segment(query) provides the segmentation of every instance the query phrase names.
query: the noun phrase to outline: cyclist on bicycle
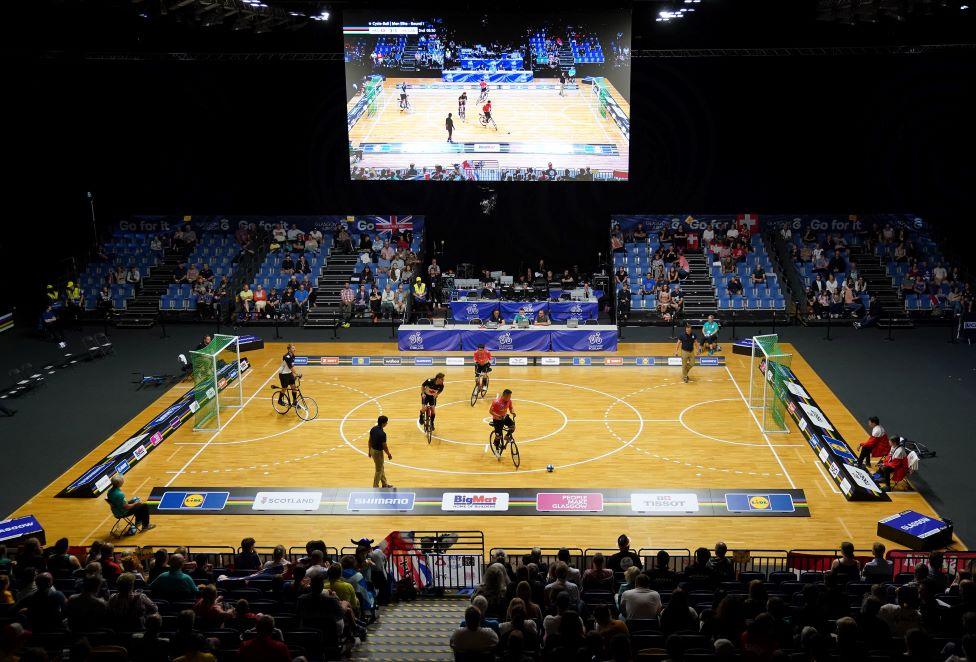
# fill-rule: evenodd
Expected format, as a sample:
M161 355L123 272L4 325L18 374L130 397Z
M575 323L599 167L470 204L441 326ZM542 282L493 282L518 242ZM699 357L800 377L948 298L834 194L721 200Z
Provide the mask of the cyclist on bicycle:
M473 356L476 381L481 385L482 381L481 376L486 375L492 370L491 360L493 355L486 349L484 344L479 344Z
M505 436L505 441L511 441L515 425L513 418L516 414L511 397L513 392L509 389L504 389L499 397L492 401L489 409L492 419L492 425L496 433L496 439L500 439L504 428L508 430Z
M291 405L295 405L297 395L296 380L301 378L301 373L294 369L295 352L295 348L294 344L288 343L286 352L282 358L278 373L279 381L282 389L279 395L279 404L285 405L285 393L290 392L289 400Z
M422 400L418 423L423 424L423 420L424 410L429 407L431 412L430 417L431 428L434 429L434 421L436 414L436 404L437 398L444 389L444 373L437 373L435 376L424 381L421 386Z

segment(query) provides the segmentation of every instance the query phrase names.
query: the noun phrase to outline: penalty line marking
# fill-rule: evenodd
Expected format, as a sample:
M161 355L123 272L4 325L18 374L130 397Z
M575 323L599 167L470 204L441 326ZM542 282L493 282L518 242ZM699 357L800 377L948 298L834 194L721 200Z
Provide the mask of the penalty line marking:
M169 487L181 474L185 472L190 465L213 441L246 407L267 385L279 372L275 369L269 376L235 412L213 434L193 455L184 465L181 469L174 474L164 487ZM242 382L248 376L241 376Z

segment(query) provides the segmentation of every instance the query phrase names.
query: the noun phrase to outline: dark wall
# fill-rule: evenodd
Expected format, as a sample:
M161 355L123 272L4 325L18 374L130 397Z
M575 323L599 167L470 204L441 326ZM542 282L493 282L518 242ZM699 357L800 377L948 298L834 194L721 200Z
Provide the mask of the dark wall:
M95 190L101 217L136 212L313 213L425 213L432 219L432 239L445 241L449 261L495 262L514 269L524 260L544 257L552 264L592 264L604 246L609 213L679 211L914 211L943 221L949 230L966 222L974 209L974 57L957 53L949 55L749 58L635 59L633 69L633 134L630 183L494 184L499 203L491 219L480 214L479 203L487 191L475 184L350 182L348 178L342 62L258 62L238 63L31 61L15 77L17 126L14 139L23 150L21 174L35 195L29 200L33 218L72 239L68 250L83 243L88 216L83 192Z

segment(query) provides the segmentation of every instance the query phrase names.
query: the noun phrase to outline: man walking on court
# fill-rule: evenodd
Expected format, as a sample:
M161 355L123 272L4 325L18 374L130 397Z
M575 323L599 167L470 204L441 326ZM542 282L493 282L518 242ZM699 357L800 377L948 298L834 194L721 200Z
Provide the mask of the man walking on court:
M448 113L448 115L445 121L445 127L448 133L447 143L452 143L454 142L452 138L454 127L454 122L452 118L452 113Z
M686 322L684 326L684 331L678 338L675 348L675 356L678 356L679 350L682 360L682 378L685 383L689 383L689 375L692 365L694 354L696 348L697 340L690 323Z
M372 428L369 433L369 455L373 460L375 469L373 483L373 487L393 488L387 481L384 468L384 454L387 459L392 460L392 455L388 448L387 441L387 437L384 429L389 420L387 416L382 415L377 418L377 425Z

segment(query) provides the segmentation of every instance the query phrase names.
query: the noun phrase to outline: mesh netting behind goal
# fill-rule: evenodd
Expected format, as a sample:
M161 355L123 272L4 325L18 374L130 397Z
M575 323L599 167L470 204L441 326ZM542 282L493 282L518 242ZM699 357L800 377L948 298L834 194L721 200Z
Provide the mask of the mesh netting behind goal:
M785 386L783 382L786 376L782 368L790 368L792 355L783 351L779 343L777 334L754 336L751 359L748 401L750 408L761 410L760 423L764 432L788 432L786 405Z
M240 358L238 336L218 335L214 336L210 344L199 350L190 352L194 383L194 431L218 430L221 426L221 413L223 409L241 407L243 403L242 381L238 372Z

